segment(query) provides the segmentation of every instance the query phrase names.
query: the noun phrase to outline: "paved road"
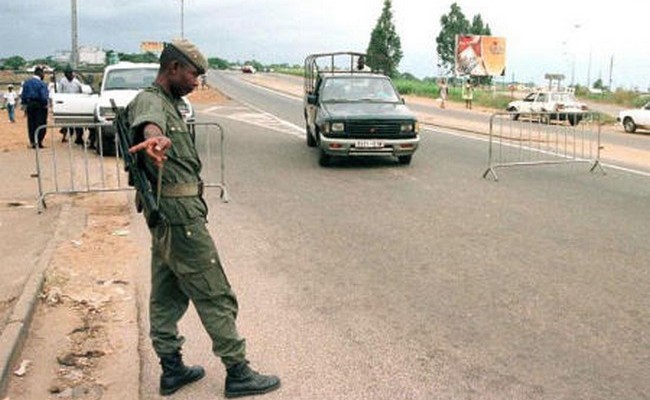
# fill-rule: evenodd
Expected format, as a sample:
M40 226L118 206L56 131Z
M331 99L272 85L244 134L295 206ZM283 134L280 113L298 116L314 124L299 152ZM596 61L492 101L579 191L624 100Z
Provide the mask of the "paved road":
M481 179L486 160L485 142L427 129L411 166L399 166L393 159L339 161L329 168L318 167L316 150L305 146L300 102L240 83L227 75L210 75L211 83L253 107L237 104L199 111L200 118L220 121L227 132L227 179L232 202L222 205L214 192L210 197L210 226L241 304L240 327L249 344L249 356L256 368L280 374L284 387L266 399L643 399L650 397L650 274L648 178L611 170L606 176L588 173L583 165L513 169L498 183ZM209 342L192 311L181 327L187 336L186 359L208 366L208 378L176 395L176 399L205 398L222 393L224 373L218 362L211 355ZM142 338L145 356L142 399L155 398L158 369L146 338ZM147 287L145 259L141 286Z

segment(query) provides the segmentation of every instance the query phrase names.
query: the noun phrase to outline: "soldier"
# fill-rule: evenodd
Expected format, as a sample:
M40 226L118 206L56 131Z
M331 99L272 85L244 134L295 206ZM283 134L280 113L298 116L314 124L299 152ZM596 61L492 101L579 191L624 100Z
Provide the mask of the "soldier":
M206 374L201 366L188 367L183 363L180 350L184 340L179 334L177 324L192 301L208 334L212 340L212 349L226 367L225 397L235 397L267 393L280 387L280 378L270 375L261 375L249 367L245 354L245 340L239 336L235 322L238 309L237 300L224 272L214 243L206 226L207 206L202 197L202 185L199 175L201 166L192 138L178 108L183 102L181 98L197 88L199 76L205 73L208 66L206 60L195 45L183 39L166 44L160 57L160 69L153 85L139 94L126 108L134 145L129 151L133 153L143 150L148 157L140 157L141 167L160 196L159 209L165 220L150 228L152 239L152 284L150 300L150 336L161 364L160 394L170 395L185 385L200 379Z

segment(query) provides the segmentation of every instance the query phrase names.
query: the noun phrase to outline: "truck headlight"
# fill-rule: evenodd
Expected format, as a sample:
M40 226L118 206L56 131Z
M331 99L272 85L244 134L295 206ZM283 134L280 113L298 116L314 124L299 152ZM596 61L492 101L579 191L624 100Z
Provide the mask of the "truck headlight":
M408 122L410 123L402 123L401 126L400 131L403 133L417 132L416 127L416 123Z
M337 123L331 123L331 131L334 132L343 132L345 129L344 123L340 122L335 122Z

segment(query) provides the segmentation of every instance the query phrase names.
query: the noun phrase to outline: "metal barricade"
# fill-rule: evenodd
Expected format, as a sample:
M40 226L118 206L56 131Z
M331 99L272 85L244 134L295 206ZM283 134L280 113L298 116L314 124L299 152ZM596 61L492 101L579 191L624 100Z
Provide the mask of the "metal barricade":
M45 147L35 149L36 176L38 183L37 209L40 214L46 207L46 198L52 195L128 191L134 190L128 183L128 175L124 170L119 151L119 137L113 133L111 124L55 124L39 126L35 134L36 138L44 128L49 131L44 143ZM195 142L202 165L201 178L205 187L220 189L220 198L225 202L229 201L225 180L224 142L225 137L223 128L217 123L190 123L188 126ZM74 133L76 128L84 130L84 144L78 145L74 143ZM59 133L62 128L68 130L71 139L61 143Z
M572 163L587 163L591 164L590 172L598 169L605 174L600 161L601 141L601 122L599 114L587 112L578 114L546 113L534 113L522 114L501 112L493 114L490 119L488 166L482 177L492 176L498 182L497 168Z

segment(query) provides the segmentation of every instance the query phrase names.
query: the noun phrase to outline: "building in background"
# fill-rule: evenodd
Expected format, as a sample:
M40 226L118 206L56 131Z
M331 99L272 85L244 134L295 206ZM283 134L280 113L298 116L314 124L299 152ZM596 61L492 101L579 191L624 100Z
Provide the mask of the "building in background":
M105 51L98 47L90 46L79 46L79 59L80 65L106 65L106 51ZM64 64L71 62L71 50L60 50L55 53L53 57L54 61Z

